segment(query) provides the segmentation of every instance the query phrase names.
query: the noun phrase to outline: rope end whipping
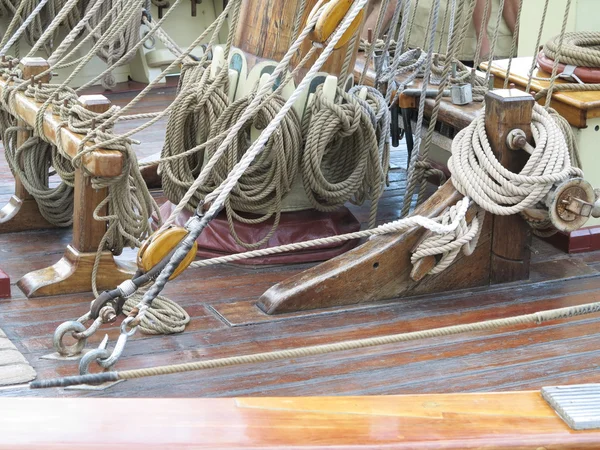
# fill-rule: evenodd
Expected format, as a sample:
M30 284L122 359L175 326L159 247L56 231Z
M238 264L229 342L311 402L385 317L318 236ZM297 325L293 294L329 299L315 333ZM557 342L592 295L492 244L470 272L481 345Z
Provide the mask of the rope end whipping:
M32 381L29 385L30 389L42 389L58 387L66 387L86 384L93 385L116 381L120 379L117 372L105 372L101 373L73 376L43 380L38 380Z

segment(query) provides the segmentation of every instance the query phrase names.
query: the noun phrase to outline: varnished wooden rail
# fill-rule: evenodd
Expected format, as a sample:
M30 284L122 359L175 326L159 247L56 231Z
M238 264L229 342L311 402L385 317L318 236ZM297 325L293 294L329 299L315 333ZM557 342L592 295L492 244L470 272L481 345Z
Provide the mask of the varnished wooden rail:
M551 449L555 450L596 449L600 447L600 431L572 431L543 400L539 392L513 392L509 393L490 393L352 397L239 398L233 399L54 399L8 398L0 399L0 407L9 413L0 415L0 449L88 449L106 446L112 449L215 448L299 448L322 449L330 448L441 449Z
M121 152L110 150L98 150L84 156L82 160L83 166L89 175L105 177L115 177L120 175L123 167L123 156ZM71 157L76 157L81 142L84 136L71 131L66 127L59 127L60 119L53 114L52 107L49 107L45 113L43 126L45 137L55 144L61 139L63 150ZM19 119L30 126L34 126L36 115L42 105L19 91L13 98L11 106L15 111ZM25 67L32 65L39 67L44 60L40 58L24 58L21 64ZM2 95L8 83L0 78L0 95ZM88 148L93 144L87 143Z

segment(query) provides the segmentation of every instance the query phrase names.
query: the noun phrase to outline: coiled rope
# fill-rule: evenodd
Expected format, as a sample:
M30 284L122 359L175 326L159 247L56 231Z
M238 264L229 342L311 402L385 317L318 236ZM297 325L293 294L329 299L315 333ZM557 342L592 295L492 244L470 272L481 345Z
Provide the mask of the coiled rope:
M266 143L263 150L239 179L224 204L231 234L238 244L246 248L258 248L269 240L278 226L282 210L282 200L290 191L299 170L302 147L301 124L295 110L290 109L279 126ZM203 199L224 181L250 147L250 131L253 126L259 131L265 129L285 103L285 99L278 95L272 95L238 133L236 138L228 145L223 155L216 160L207 183L199 188ZM246 96L232 103L222 114L211 131L210 138L224 133L240 120L241 116L251 103L252 96ZM242 241L235 231L234 220L244 223L253 224L264 222L274 216L274 222L268 233L257 242L249 243ZM220 143L215 143L207 148L205 157L212 159ZM257 213L263 215L256 218L243 217L237 211Z
M535 143L535 148L527 144L526 149L530 154L529 160L520 173L514 173L502 166L493 153L486 134L484 111L469 126L458 133L452 144L452 155L447 163L452 175L451 180L458 191L474 200L479 206L495 215L508 215L517 214L528 208L534 208L546 195L555 183L560 182L575 176L582 176L583 172L579 169L571 166L569 152L563 134L550 115L542 106L535 104L533 109L532 124L532 132Z
M369 227L375 226L378 202L386 183L390 157L389 136L389 117L387 105L382 95L373 88L367 89L367 98L365 102L358 98L358 87L347 93L338 87L335 100L331 101L324 97L321 86L316 92L314 100L303 121L303 126L306 142L302 163L302 175L305 191L312 205L319 211L332 211L349 201L356 204L362 204L367 198L371 200Z
M561 47L559 44L559 36L554 37L546 42L543 48L544 54L549 58L555 60L559 58L560 62L571 65L585 67L600 67L600 32L579 32L568 32L564 34Z
M418 246L411 256L411 262L413 266L420 260L429 256L441 256L427 273L429 275L441 273L453 263L461 250L465 256L471 255L476 248L477 244L482 228L485 212L482 208L477 207L477 212L469 224L466 216L460 217L457 228L452 232L444 234L432 234L424 239ZM455 220L459 215L458 205L453 205L446 213L442 215L442 224L446 224Z
M64 180L55 188L49 188L49 179L52 174L50 170L51 166L58 168L66 166L67 161L56 152L56 148L37 137L31 136L17 147L17 141L19 133L29 133L32 129L20 127L10 127L5 131L4 138L5 156L12 173L20 179L26 189L36 200L41 215L51 224L62 227L70 226L73 221L73 187L72 180L68 183Z
M188 190L200 172L204 161L204 151L194 152L184 158L173 158L206 142L210 132L229 103L226 91L226 78L220 75L214 79L210 79L210 64L191 63L183 66L180 81L179 89L183 100L174 105L167 124L165 141L161 154L160 167L163 189L167 198L174 203L178 203ZM192 212L202 199L200 192L194 194L191 200L185 207Z
M562 38L561 43L561 35L552 38L544 45L543 50L544 55L555 61L555 67L558 62L579 67L583 67L600 69L600 32L566 32ZM551 86L541 90L535 95L536 100L546 97L549 92L568 92L591 91L600 91L600 83L562 83L558 84L554 83L554 77L547 79L541 79L551 81Z

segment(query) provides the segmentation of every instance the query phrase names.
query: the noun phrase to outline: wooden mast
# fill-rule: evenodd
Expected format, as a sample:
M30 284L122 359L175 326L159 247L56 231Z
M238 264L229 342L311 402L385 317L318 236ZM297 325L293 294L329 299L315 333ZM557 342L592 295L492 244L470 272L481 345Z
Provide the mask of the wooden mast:
M243 51L246 55L249 68L260 62L267 60L280 61L292 44L293 33L296 13L301 6L302 0L248 0L241 3L240 21L234 41L234 46ZM354 45L354 54L349 67L353 68L356 57L359 39L352 40L339 49L334 51L321 70L335 76L340 75L348 47ZM300 29L306 24L308 16L319 0L306 0L306 5L300 25ZM312 44L306 40L302 47L301 55L292 62L293 66L307 53ZM309 67L317 57L308 62Z

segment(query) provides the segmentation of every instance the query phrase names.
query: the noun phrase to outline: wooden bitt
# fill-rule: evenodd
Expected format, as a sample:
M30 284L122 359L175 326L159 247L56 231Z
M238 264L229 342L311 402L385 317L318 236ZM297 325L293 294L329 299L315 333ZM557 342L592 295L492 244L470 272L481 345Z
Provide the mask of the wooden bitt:
M376 301L403 296L450 290L489 284L489 229L490 221L486 220L478 245L478 249L468 258L459 257L452 266L440 274L421 278L417 281L411 279L410 274L413 268L410 259L412 250L426 232L422 227L416 227L403 233L396 233L373 238L354 250L291 277L267 290L258 301L258 307L267 314L274 314ZM414 212L418 214L431 217L438 216L447 208L453 205L462 198L451 183L447 182Z
M75 173L73 233L72 244L67 247L65 254L61 260L52 266L29 273L19 280L17 284L27 297L33 297L91 291L92 272L97 249L106 230L106 222L94 220L93 214L98 205L105 199L108 193L107 188L97 190L92 187L90 177L84 173L84 169L80 167ZM112 288L132 275L132 271L118 264L109 250L102 253L97 282L98 289ZM79 100L88 110L98 113L106 112L110 107L110 101L101 95L80 96ZM107 211L107 205L100 210L100 215L105 215Z
M5 233L41 229L54 228L55 226L47 221L40 213L36 200L31 196L22 183L19 176L15 174L15 193L4 207L0 211L0 233ZM46 71L50 67L45 59L37 58L23 58L20 64L24 80L28 80ZM32 134L28 131L22 131L17 134L17 146L21 146ZM39 79L46 84L50 79L50 75L48 74ZM26 127L27 123L19 119L17 123L18 127Z
M518 450L525 449L581 450L599 448L600 433L592 431L575 432L569 428L542 398L538 391L525 392L344 397L311 397L192 399L123 399L61 398L57 399L7 398L0 400L0 406L11 413L0 416L1 449L30 448L92 449L97 447L99 442L110 442L112 447L119 449L182 448L274 448L300 448L323 449L331 448L386 449L506 449ZM122 418L113 411L128 410L128 427L138 432L124 434Z
M534 100L532 96L524 92L514 89L499 89L490 92L486 95L485 124L489 142L496 156L502 165L513 172L518 173L524 166L528 158L527 152L522 151L512 151L505 142L509 132L517 128L523 130L531 142L531 123ZM494 216L493 220L491 268L491 283L498 283L522 280L529 277L531 229L519 215L512 216Z

